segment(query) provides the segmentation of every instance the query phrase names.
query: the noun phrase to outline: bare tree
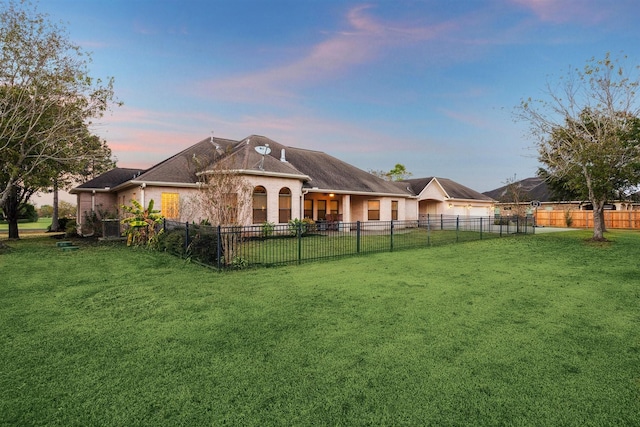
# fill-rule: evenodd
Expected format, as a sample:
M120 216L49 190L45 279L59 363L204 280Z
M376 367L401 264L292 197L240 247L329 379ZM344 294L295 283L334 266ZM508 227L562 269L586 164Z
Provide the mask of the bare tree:
M593 207L593 240L604 240L604 206L606 202L640 183L640 142L638 137L640 126L638 118L640 111L637 98L637 90L640 83L637 66L626 68L608 54L601 60L591 59L582 70L572 70L554 86L548 83L545 92L547 99L535 101L531 99L523 100L517 111L518 118L530 124L530 132L536 142L540 161L544 164L549 175L565 182L569 190L590 201Z
M514 176L506 179L505 183L506 185L500 201L513 204L513 213L519 217L524 217L526 212L526 207L522 204L527 198L527 193L522 186L521 182L518 181L514 173Z
M252 187L246 179L238 173L232 160L224 154L216 153L203 158L193 158L199 165L200 189L195 199L202 212L203 217L212 225L222 227L224 233L220 236L223 250L225 263L229 264L233 261L235 249L240 237L238 230L240 225L245 223L251 217L252 195Z

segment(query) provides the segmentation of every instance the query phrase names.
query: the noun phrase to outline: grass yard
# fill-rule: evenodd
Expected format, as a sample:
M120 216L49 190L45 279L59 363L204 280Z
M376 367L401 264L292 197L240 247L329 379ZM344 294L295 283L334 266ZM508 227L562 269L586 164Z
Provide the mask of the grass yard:
M640 232L610 232L610 244L588 244L589 231L567 232L486 240L277 268L218 273L162 253L79 240L80 251L62 253L50 238L30 238L8 243L13 249L0 255L0 425L109 426L209 425L452 426L640 426Z
M51 224L51 218L40 218L35 222L18 222L18 228L19 232L25 231L40 230L46 230ZM5 221L0 221L0 235L6 235L8 232L8 223Z

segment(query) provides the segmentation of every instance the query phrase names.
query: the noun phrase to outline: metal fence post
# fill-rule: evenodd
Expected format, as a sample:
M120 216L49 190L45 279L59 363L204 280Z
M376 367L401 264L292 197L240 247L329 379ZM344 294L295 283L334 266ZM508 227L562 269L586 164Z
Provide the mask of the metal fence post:
M431 215L427 214L427 245L430 246L430 216Z
M221 225L217 225L217 235L216 239L217 251L217 267L220 271L222 267L221 263L222 257L222 248Z
M457 216L456 219L456 242L460 241L459 240L459 216Z
M361 249L361 223L362 222L358 221L356 223L356 253L360 253Z
M189 246L189 223L187 222L185 222L185 233L184 245L185 254Z
M482 225L483 219L484 218L480 217L480 239L481 241L483 237L482 234Z
M390 227L390 251L392 252L394 248L394 224L393 220L391 220Z
M296 230L298 245L298 264L300 264L302 260L302 222L298 222L296 226Z

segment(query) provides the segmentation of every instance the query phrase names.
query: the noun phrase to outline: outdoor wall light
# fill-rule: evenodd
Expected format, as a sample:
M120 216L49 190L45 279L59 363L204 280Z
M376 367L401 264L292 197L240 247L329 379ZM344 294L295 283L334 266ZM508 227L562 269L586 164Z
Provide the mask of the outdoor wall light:
M450 202L448 205L448 208L452 208L453 206L452 202L451 204Z
M329 196L329 197L333 197L336 195L334 193L330 193Z

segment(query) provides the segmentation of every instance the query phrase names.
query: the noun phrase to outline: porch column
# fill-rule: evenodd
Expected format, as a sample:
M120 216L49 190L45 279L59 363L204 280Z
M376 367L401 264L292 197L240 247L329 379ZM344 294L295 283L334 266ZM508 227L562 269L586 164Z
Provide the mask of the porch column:
M343 221L346 222L351 222L351 206L350 195L347 194L342 196L342 207Z

